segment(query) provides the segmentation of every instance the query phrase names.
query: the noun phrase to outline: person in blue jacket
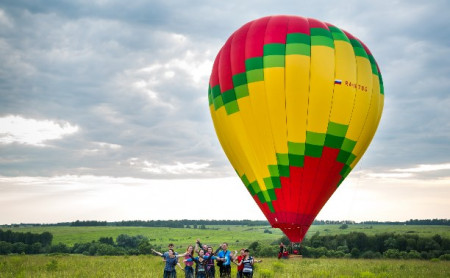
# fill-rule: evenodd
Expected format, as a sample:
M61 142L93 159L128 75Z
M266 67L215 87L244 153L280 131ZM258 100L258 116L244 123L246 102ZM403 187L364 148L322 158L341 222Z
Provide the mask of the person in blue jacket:
M175 255L175 253L173 249L169 249L165 254L156 251L152 249L153 252L158 255L164 258L165 264L163 277L166 278L176 278L176 272L175 267L178 265L181 270L184 270L178 262L178 257L182 255Z
M228 249L228 244L225 242L221 245L222 249L217 255L218 256L217 263L219 267L220 277L227 277L227 278L231 277L231 263L234 257L234 255Z

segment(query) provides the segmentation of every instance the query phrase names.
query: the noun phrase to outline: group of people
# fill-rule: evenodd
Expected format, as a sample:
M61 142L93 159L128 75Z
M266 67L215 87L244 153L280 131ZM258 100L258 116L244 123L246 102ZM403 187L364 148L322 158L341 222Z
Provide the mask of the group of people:
M228 248L228 244L223 242L215 252L211 246L201 244L199 240L197 240L195 246L189 245L184 253L180 254L174 251L174 245L169 243L169 250L163 253L151 249L154 253L162 257L165 263L164 272L164 278L176 278L176 267L178 266L185 274L185 278L214 278L216 273L216 264L219 269L220 277L231 277L231 263L235 264L237 267L237 278L249 277L253 277L253 267L254 263L261 262L261 260L256 260L251 256L248 249L241 249L239 255L237 251L231 252ZM181 257L185 265L184 269L177 259Z

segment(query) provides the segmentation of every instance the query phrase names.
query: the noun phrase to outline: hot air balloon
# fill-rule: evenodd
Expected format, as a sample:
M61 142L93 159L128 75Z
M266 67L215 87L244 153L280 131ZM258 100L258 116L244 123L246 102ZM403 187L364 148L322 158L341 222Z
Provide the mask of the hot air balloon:
M314 19L295 16L269 16L252 21L244 25L232 34L220 50L214 62L210 78L208 95L210 112L218 138L229 160L245 186L272 226L281 229L292 242L300 242L320 210L361 158L373 138L381 117L384 99L382 77L376 62L366 45L357 38L333 25Z

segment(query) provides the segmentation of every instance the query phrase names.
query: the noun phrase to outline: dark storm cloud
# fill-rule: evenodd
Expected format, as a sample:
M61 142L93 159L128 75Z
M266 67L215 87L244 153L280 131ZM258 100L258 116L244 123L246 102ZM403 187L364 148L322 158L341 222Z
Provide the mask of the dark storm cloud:
M408 168L418 164L446 163L450 154L449 98L450 54L450 21L441 11L448 10L449 4L444 1L428 3L413 1L398 1L390 4L361 1L348 1L331 5L328 1L310 2L287 1L282 5L268 1L247 2L165 1L31 1L2 1L0 19L0 116L19 115L27 118L65 121L80 127L79 131L60 140L48 141L45 147L10 144L2 146L1 174L12 176L53 176L65 174L148 177L153 178L226 176L233 172L219 146L209 115L206 96L208 76L216 52L231 33L247 21L270 14L297 14L329 21L351 32L367 43L378 62L383 73L386 96L384 113L380 128L362 163L364 167L383 170L391 168ZM188 168L184 174L170 174L170 166L182 164ZM155 171L142 171L146 166L155 167ZM201 171L188 170L199 166Z

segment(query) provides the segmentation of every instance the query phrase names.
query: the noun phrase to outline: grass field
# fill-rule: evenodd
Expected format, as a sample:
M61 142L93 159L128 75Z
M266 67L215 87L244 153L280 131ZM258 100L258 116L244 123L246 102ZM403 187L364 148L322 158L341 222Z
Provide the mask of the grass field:
M55 256L37 255L12 255L10 256L0 256L0 277L105 277L162 277L163 263L161 257L149 256L128 256L108 257L103 256L93 257L78 255ZM363 277L450 277L450 262L446 261L387 260L337 259L300 259L290 260L264 259L262 263L256 265L255 278L262 277ZM232 277L236 277L236 267L233 266ZM177 270L179 277L184 277L180 270Z
M216 246L223 242L228 242L231 249L246 247L252 242L257 241L270 244L283 236L282 232L278 229L274 229L269 226L207 226L207 230L197 229L167 228L145 227L116 227L112 226L94 227L70 227L49 226L47 227L23 227L11 228L16 232L25 232L40 233L47 231L53 234L53 243L56 244L60 242L70 246L76 243L90 242L101 237L112 237L116 239L118 235L122 234L135 235L143 235L152 240L151 243L156 245L167 246L168 242L173 242L177 248L184 248L190 244L194 244L196 239L199 238L205 243ZM340 225L312 225L306 236L307 238L318 232L322 235L331 235L348 233L353 232L363 232L369 235L384 233L411 234L415 234L424 237L429 237L438 234L444 237L450 238L450 227L446 226L420 226L410 225L406 226L398 225L368 225L357 224L351 225L346 229L339 229ZM273 233L263 233L267 230Z
M166 247L169 242L174 242L177 251L183 252L187 245L193 244L198 237L205 243L215 246L223 242L228 242L231 250L247 247L254 241L258 241L270 244L277 241L283 234L277 229L273 229L268 226L207 226L208 229L155 228L137 227L66 227L21 227L11 228L16 232L25 232L40 233L47 231L54 235L53 244L62 243L71 246L75 243L90 242L101 237L116 237L121 234L136 235L143 235L150 239L152 244ZM51 255L10 255L0 257L0 277L157 277L162 277L163 262L161 258L153 256L113 256ZM257 264L255 278L262 277L431 277L450 277L450 262L435 260L397 260L375 259L370 260L358 259L329 259L325 258L315 259L279 260L271 258L264 258L262 264ZM358 225L349 225L348 229L339 229L340 225L313 225L307 235L309 237L318 232L322 235L330 235L354 232L363 232L369 235L382 233L415 234L424 237L430 237L436 234L446 237L450 237L450 228L445 226ZM178 277L184 277L183 273L178 269ZM235 277L235 266L231 277Z

